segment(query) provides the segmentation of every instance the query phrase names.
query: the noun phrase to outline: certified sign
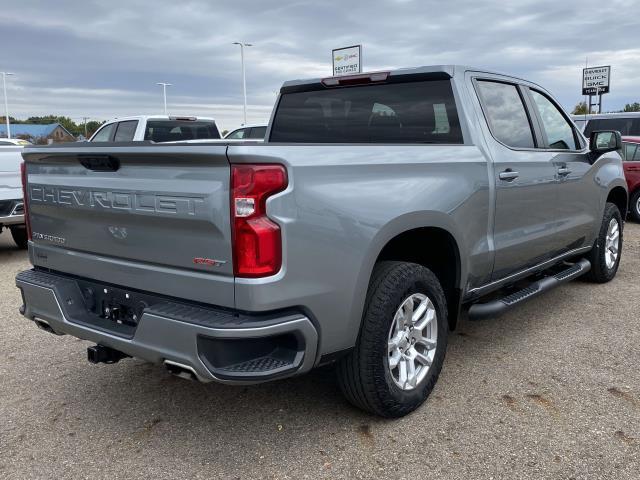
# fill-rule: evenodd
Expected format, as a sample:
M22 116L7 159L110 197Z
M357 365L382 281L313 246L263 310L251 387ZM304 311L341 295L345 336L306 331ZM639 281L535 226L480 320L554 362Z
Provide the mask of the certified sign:
M610 66L601 66L597 67L591 67L583 69L583 76L582 95L593 95L609 93L610 89Z
M362 69L361 60L361 45L356 45L332 50L333 76L337 76L357 73L361 73Z

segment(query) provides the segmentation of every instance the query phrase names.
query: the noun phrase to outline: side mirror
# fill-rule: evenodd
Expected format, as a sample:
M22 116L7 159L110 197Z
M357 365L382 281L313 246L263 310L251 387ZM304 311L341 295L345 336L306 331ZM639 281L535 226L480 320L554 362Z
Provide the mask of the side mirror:
M593 131L590 136L590 150L595 153L600 154L606 153L612 151L618 150L622 148L622 141L620 131Z

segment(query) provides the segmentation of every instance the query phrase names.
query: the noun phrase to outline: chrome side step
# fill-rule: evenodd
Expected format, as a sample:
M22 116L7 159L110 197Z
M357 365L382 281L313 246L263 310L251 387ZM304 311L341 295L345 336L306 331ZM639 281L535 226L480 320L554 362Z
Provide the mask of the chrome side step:
M512 308L547 291L587 273L591 268L590 262L586 259L582 259L569 267L553 275L545 277L531 284L523 289L513 293L505 297L485 303L476 303L471 306L468 313L468 318L473 321L500 316Z

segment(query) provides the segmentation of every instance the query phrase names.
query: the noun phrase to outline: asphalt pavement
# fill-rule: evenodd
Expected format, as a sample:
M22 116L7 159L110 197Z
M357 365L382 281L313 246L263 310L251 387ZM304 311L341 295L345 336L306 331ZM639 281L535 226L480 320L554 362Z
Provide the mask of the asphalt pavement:
M500 318L474 323L463 320L451 337L444 368L433 394L418 411L400 420L382 420L361 412L346 403L335 384L332 369L323 368L301 377L248 388L196 383L169 376L162 367L129 358L114 365L91 365L85 360L88 343L68 336L58 337L42 331L18 314L21 299L14 281L15 274L29 267L26 252L16 249L7 231L0 235L0 478L109 478L202 479L223 478L365 478L458 479L519 478L640 479L640 225L629 223L626 229L622 263L617 278L606 286L574 281L528 303Z

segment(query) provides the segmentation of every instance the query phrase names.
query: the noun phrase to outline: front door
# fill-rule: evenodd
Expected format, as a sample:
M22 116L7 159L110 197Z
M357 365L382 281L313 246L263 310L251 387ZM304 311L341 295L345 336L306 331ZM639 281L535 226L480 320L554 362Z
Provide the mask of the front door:
M590 246L594 240L594 225L601 224L600 213L599 196L594 194L594 184L598 182L594 177L597 169L593 168L586 144L568 118L551 98L544 92L532 88L527 90L530 96L532 108L541 126L545 159L554 165L558 183L558 202L556 212L556 224L560 251L563 253Z

